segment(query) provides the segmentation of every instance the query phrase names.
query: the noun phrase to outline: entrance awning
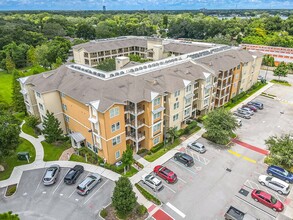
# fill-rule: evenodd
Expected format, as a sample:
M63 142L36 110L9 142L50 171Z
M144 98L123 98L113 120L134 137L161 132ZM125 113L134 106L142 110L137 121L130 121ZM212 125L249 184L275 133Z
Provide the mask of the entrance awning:
M74 139L76 143L79 143L85 140L85 138L81 133L77 132L73 133L69 134L71 135L68 135Z

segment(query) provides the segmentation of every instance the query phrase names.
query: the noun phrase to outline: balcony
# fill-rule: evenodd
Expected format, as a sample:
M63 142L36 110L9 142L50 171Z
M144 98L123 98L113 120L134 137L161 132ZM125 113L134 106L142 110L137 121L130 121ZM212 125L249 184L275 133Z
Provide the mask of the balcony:
M145 135L141 132L138 133L138 137L137 138L135 132L127 132L126 135L126 140L130 139L135 142L139 142L145 139Z
M137 120L137 127L135 125L135 119L131 120L130 119L126 119L126 126L130 126L136 128L140 128L140 127L144 126L144 121L142 120Z
M139 115L143 113L144 113L144 109L140 106L137 106L137 112L135 112L135 107L133 106L125 106L125 113L130 113L134 115Z

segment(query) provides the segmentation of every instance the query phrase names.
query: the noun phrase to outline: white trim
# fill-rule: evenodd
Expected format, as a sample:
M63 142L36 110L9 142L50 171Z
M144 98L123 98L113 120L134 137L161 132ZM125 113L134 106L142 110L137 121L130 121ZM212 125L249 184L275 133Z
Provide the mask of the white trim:
M186 80L183 79L184 86L187 87L191 82L192 81Z

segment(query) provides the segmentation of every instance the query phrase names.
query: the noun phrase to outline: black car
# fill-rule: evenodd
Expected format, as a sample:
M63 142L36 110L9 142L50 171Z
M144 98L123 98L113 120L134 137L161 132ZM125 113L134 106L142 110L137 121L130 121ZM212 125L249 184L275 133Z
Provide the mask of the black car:
M193 165L194 163L194 162L193 158L189 155L185 153L177 152L179 153L175 153L174 157L174 161L175 160L182 163L183 164L188 167Z
M252 105L261 110L265 107L264 106L263 103L256 101L252 101L247 103L248 105Z
M64 178L64 182L67 184L75 184L75 183L77 179L84 170L84 167L80 165L77 165L75 166L69 170L65 177Z

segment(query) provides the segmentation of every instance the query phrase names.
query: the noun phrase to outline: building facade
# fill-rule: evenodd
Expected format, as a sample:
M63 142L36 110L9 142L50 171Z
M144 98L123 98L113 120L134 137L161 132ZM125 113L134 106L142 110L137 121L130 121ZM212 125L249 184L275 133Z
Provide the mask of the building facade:
M150 150L154 146L164 141L164 136L168 128L173 127L180 129L185 127L187 122L214 109L223 105L240 92L245 91L256 82L260 67L262 58L248 51L221 45L208 46L204 45L203 50L198 50L199 44L194 45L175 41L172 44L172 50L179 54L142 64L135 64L124 68L120 66L117 70L110 72L104 72L85 65L77 64L64 65L55 70L40 74L27 77L20 79L21 89L24 98L28 113L37 116L43 121L47 111L52 112L60 122L64 133L70 136L72 146L77 148L87 147L112 164L120 160L127 145L132 146L135 152L143 148ZM149 47L156 47L156 43L162 40L152 40ZM191 48L195 48L194 52L186 53ZM181 45L185 45L182 50L178 49Z

